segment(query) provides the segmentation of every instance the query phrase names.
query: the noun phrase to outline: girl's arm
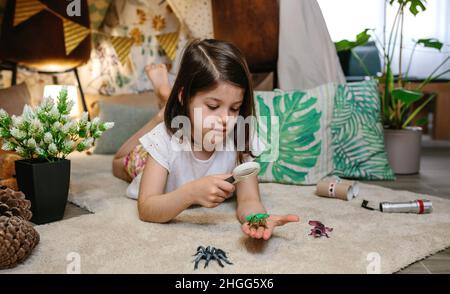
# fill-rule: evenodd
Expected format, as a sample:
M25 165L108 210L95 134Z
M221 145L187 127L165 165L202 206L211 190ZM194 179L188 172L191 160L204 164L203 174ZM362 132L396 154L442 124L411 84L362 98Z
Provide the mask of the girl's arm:
M260 199L260 195L257 176L255 175L248 178L244 181L240 182L236 184L237 204L237 217L241 223L246 222L246 217L254 213L267 213Z
M237 195L237 217L242 224L241 228L243 232L253 238L268 240L271 236L275 227L283 225L290 222L298 222L299 220L298 215L271 215L267 218L265 227L261 226L257 228L248 226L250 225L246 221L246 217L255 213L267 213L260 199L259 189L257 177L258 176L254 175L237 184L236 183Z
M164 194L164 191L168 175L168 171L158 163L149 155L142 175L141 182L139 191L138 204L139 218L143 221L163 223L171 220L188 207L192 205L190 195L181 188L169 193Z
M190 182L183 185L174 191L168 193L164 193L168 175L168 171L158 163L149 155L142 175L138 199L138 204L139 218L143 221L163 223L169 221L174 218L184 210L194 204L209 208L216 207L231 195L235 188L233 185L224 180L232 174L215 175L207 176Z

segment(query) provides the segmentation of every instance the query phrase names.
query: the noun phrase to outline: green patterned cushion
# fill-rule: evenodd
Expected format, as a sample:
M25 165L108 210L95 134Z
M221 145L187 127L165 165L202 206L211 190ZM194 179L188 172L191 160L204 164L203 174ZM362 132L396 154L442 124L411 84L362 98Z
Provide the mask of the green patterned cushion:
M335 86L331 83L316 88L304 91L284 91L277 89L270 92L255 92L256 108L258 116L258 136L265 146L265 151L256 160L261 164L261 170L258 177L261 182L275 182L289 184L314 184L332 172L333 167L331 143L331 126L333 98L335 94ZM261 119L270 116L278 117L278 124L270 119Z
M380 113L380 102L378 90L378 83L374 80L364 81L338 85L335 97L332 125L332 138L334 169L334 174L341 177L369 180L394 180L395 176L388 162L387 156L385 152L383 130Z

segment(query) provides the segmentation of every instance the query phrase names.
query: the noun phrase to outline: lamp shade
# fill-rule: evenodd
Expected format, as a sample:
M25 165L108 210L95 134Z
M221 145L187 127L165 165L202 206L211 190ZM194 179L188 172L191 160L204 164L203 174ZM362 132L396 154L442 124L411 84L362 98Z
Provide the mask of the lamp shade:
M90 58L91 42L89 35L82 41L67 56L66 53L63 20L51 12L44 9L14 27L14 21L16 5L17 1L11 0L6 3L0 37L0 60L12 62L40 71L55 72L62 72L73 68L87 62ZM80 16L68 16L67 11L67 6L72 2L59 0L38 0L40 2L66 19L84 27L89 28L90 24L87 0L77 0L80 4Z

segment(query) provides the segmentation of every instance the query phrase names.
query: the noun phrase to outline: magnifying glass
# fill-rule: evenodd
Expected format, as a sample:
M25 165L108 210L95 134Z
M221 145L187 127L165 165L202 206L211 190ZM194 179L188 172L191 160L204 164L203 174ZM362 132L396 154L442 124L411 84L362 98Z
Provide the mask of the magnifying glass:
M256 162L246 162L234 168L233 173L232 171L232 176L224 180L232 184L235 184L239 182L244 180L249 177L255 175L259 172L260 168L260 165Z

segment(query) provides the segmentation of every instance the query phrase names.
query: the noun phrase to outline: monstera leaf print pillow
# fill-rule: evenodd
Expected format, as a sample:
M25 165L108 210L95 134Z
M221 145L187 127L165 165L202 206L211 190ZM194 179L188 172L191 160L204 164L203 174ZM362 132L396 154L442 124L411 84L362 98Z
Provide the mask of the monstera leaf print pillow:
M258 116L258 136L265 146L265 150L256 160L262 166L257 178L262 182L273 182L289 184L314 184L332 172L333 168L331 141L331 131L330 127L335 91L335 85L331 83L313 89L302 91L283 91L278 89L269 92L255 91L255 98L256 111Z
M332 124L332 140L334 168L334 174L341 177L370 180L394 180L395 176L389 164L385 150L384 143L383 127L381 122L380 103L377 81L373 80L338 85L336 92Z

